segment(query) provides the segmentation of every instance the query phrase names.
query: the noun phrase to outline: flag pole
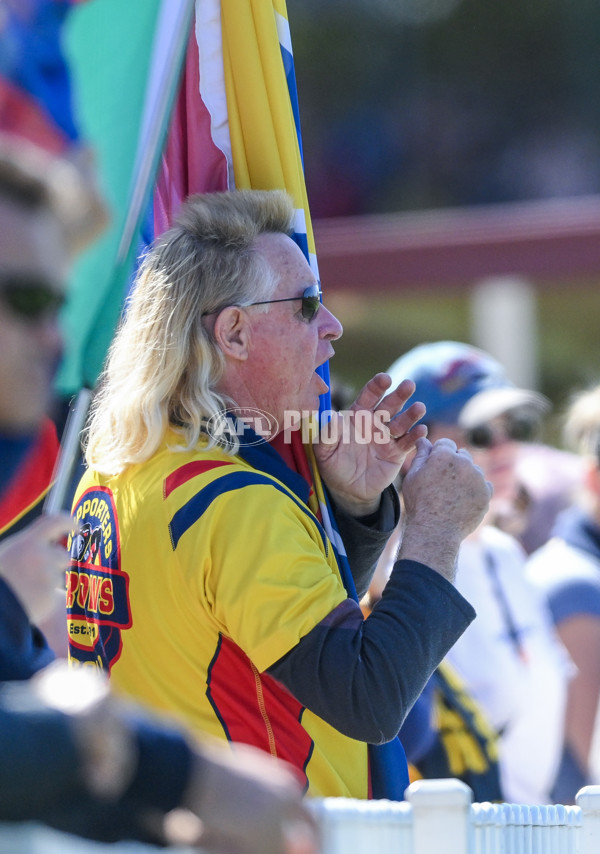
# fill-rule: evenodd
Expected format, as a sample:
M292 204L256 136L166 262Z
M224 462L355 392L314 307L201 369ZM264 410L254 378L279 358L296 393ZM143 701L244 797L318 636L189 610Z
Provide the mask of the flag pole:
M65 502L75 465L79 457L81 448L80 437L89 409L92 393L89 388L82 388L77 395L70 409L67 419L59 453L56 462L52 485L46 497L43 509L44 516L53 514L65 509Z

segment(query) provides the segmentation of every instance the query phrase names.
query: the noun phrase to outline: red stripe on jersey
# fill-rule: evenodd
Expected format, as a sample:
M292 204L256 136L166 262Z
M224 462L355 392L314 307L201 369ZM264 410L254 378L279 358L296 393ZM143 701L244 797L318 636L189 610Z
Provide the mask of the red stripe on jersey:
M167 498L174 490L199 474L203 474L213 469L227 465L232 465L232 462L211 460L213 461L196 460L182 466L173 472L165 479L164 488L164 497Z
M267 674L261 674L241 649L231 640L221 636L220 644L209 669L207 696L224 729L225 734L232 742L250 744L288 762L300 772L302 784L307 787L306 767L313 750L314 743L300 722L304 708L281 684Z

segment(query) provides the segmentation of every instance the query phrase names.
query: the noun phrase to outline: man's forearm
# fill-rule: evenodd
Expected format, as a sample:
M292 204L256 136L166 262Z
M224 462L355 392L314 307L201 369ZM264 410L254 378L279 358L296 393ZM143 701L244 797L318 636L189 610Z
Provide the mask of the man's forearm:
M457 565L457 558L461 540L456 531L446 525L429 523L425 525L413 521L407 524L402 533L402 539L398 555L398 559L417 561L423 563L436 571L451 583L455 581Z
M301 703L350 738L380 744L396 735L406 715L435 668L474 618L474 609L442 575L419 563L403 560L396 563L381 600L365 621L357 604L346 599L294 647L286 656L269 668L268 673L283 683Z

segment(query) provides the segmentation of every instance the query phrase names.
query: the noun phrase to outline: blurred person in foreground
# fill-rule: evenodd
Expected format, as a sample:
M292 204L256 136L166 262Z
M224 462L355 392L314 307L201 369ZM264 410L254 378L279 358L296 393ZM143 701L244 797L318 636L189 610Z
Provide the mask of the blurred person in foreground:
M65 297L66 279L75 247L82 243L78 222L88 201L76 169L57 158L51 158L25 141L3 135L0 139L0 456L1 464L0 501L9 501L22 473L22 463L38 440L40 428L52 399L53 379L63 348L57 313ZM0 681L28 678L55 657L38 624L54 616L60 619L57 581L67 567L67 554L61 542L73 528L69 514L42 517L18 533L5 537L0 544ZM62 627L63 646L67 635ZM49 463L53 466L55 450Z
M234 754L194 741L183 729L115 699L98 673L71 673L65 664L51 663L53 655L40 631L30 621L57 610L57 588L63 580L69 552L58 541L73 529L69 514L40 520L0 545L0 786L0 821L38 820L71 833L107 841L131 838L163 844L180 840L244 854L313 854L317 849L314 822L301 804L301 786L293 770L252 749ZM9 484L14 459L42 420L51 393L52 373L62 347L56 312L65 296L66 279L73 253L70 230L82 202L77 174L68 166L17 139L0 137L0 446L5 464L0 470L0 492ZM64 589L59 617L65 622Z
M318 412L320 395L328 390L317 370L332 356L343 327L320 300L320 284L291 236L295 208L285 192L239 191L190 197L181 208L175 226L157 240L142 263L122 324L117 332L92 410L85 455L89 466L75 496L74 517L86 535L74 539L67 593L71 661L110 672L115 690L182 716L193 729L230 742L247 742L290 761L302 775L308 795L402 798L408 781L406 761L396 736L404 717L440 659L475 616L453 585L458 543L482 520L491 489L469 455L445 439L432 446L415 424L424 412L420 402L404 408L415 386L406 381L390 392L390 378L379 373L365 386L346 416L333 412L319 435L304 433L305 417ZM363 620L353 579L337 524L365 549L375 536L368 576L398 518L394 482L406 455L417 447L416 457L404 481L405 533L400 556L378 606Z
M68 182L72 173L77 175L79 189L75 203L61 214L68 227L69 252L85 247L107 222L106 204L99 189L91 148L78 130L69 69L63 50L63 30L73 4L72 0L28 0L22 3L3 0L0 4L0 129L3 134L36 146L57 160L53 173L59 172L58 163L65 162L63 174ZM29 365L31 394L25 388L23 404L3 413L0 429L3 441L2 462L4 484L0 497L0 539L21 530L42 513L43 504L52 479L59 447L57 432L61 430L63 403L58 399L50 400L53 373L60 345L55 320L58 306L32 303L15 307L11 293L5 293L4 303L9 298L30 332L28 342L24 333L16 342L14 332L1 332L12 348L12 363L4 365L6 374L13 376L13 394L18 395L19 378L25 365ZM44 409L44 415L32 424L30 410L35 381L38 387L33 406ZM49 252L48 270L56 263L57 252ZM61 653L66 656L66 636L63 631ZM4 245L10 241L11 232L4 228ZM14 436L17 423L25 429L22 435ZM9 249L14 254L19 250L14 246ZM33 364L38 377L33 376Z
M489 516L460 546L456 586L473 603L478 616L448 653L447 661L454 667L500 737L498 747L503 798L516 803L549 803L562 747L562 732L567 685L568 658L553 629L545 601L525 577L525 553L517 540L490 524L496 500L502 502L514 486L514 465L520 442L533 437L535 428L548 405L546 399L534 391L517 388L509 381L502 366L486 352L459 342L445 341L420 345L399 358L390 369L392 378L407 377L416 383L416 396L428 407L424 419L431 438L450 437L461 447L467 447L494 487Z
M557 517L550 540L531 556L527 565L527 576L547 598L556 628L576 667L576 672L569 685L563 755L554 795L560 803L573 803L579 788L596 781L598 766L594 767L592 748L600 694L600 385L576 394L569 406L564 424L564 439L566 444L580 455L584 468L581 488L572 506Z

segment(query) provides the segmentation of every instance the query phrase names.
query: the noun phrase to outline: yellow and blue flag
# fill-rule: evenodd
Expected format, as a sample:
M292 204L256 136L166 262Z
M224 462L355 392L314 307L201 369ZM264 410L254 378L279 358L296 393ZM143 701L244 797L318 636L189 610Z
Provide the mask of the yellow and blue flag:
M185 196L191 193L228 189L285 189L294 200L296 211L293 237L303 251L318 279L319 275L305 182L297 91L290 29L285 0L196 0L194 28L191 34L180 92L174 108L169 136L158 177L154 206L154 233L158 234L167 228L174 213ZM320 371L328 382L328 368L326 364ZM329 409L328 394L321 407Z

